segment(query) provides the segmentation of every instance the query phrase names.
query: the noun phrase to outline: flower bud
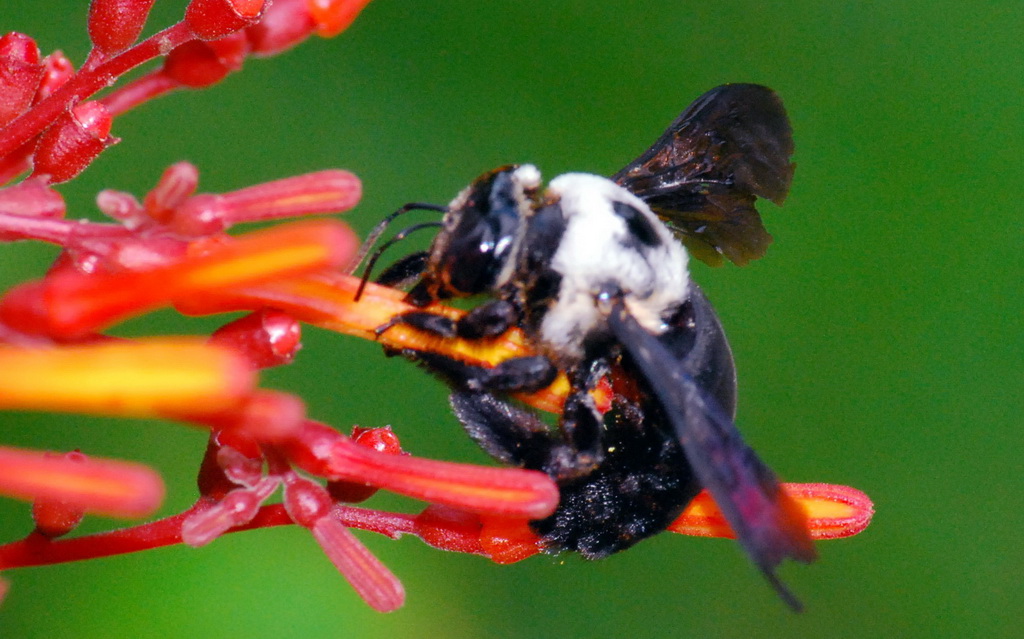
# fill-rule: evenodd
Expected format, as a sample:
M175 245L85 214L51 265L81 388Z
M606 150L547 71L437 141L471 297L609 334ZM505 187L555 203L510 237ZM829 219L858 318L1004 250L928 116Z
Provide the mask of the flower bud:
M65 204L60 194L51 188L43 181L35 179L27 179L19 184L0 190L0 213L8 213L22 216L46 219L59 219L64 217L65 211Z
M149 218L145 214L140 204L132 194L107 188L97 194L96 200L97 208L105 215L122 223L126 228L134 230L143 225Z
M389 426L380 428L362 428L357 426L353 428L352 439L356 444L383 453L396 455L403 454L398 437ZM332 481L327 483L327 490L335 501L349 503L358 503L364 501L375 494L379 488L369 484L351 481Z
M158 222L165 223L171 216L174 210L183 205L194 193L199 182L198 170L195 166L187 162L179 162L166 169L155 186L144 198L144 208L147 215Z
M35 102L41 101L56 91L69 79L74 76L75 72L72 62L60 51L55 51L43 59L42 63L45 70L35 98Z
M25 111L32 103L45 70L40 62L39 49L30 37L19 33L13 32L0 37L0 127L4 126Z
M246 28L245 33L255 54L267 56L277 54L301 42L309 36L317 26L310 12L310 0L275 0L266 11L258 23Z
M265 0L192 0L185 11L185 21L189 26L196 37L202 40L213 40L235 32L256 22L260 17L265 4Z
M109 135L112 122L112 118L107 110L100 102L92 101L79 104L56 121L43 135L36 151L33 176L47 176L50 183L57 183L69 180L76 176L88 166L104 149L118 141Z
M163 73L183 85L193 88L201 88L215 84L232 72L240 69L249 49L249 44L243 33L239 32L213 41L203 41L195 40L187 42L171 51L164 62Z
M347 29L370 0L309 0L311 13L318 26L318 34L322 37L332 37Z
M58 499L48 498L37 498L32 505L32 517L36 527L36 532L51 539L65 535L74 530L85 516L85 509L79 505L72 505ZM52 453L44 453L45 457L53 459L63 458L72 463L86 463L87 457L78 451L72 451L63 455Z
M266 368L290 363L301 346L301 327L299 322L284 312L267 309L263 309L227 324L216 331L211 337L211 343L231 348L245 357L254 368Z
M145 24L154 0L92 0L88 17L88 32L95 48L109 57L126 49L137 40Z

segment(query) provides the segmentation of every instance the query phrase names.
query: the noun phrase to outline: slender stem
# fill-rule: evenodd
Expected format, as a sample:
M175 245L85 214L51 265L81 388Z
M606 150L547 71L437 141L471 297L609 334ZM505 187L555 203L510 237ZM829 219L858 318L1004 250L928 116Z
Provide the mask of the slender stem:
M83 71L67 81L61 88L10 123L0 131L0 158L7 155L40 133L70 105L78 102L113 84L116 79L131 69L152 59L166 54L176 47L195 38L188 24L181 22L154 35L93 69Z
M124 554L181 543L181 524L196 509L191 509L174 516L139 526L74 538L50 540L36 533L32 533L24 539L0 546L0 567L9 568L49 565Z
M6 569L57 564L131 553L182 543L181 528L185 519L194 513L208 508L212 502L202 499L191 508L171 517L133 527L74 538L50 540L35 532L23 539L0 546L0 569ZM347 527L361 529L395 538L403 534L415 534L415 516L351 507L336 507L334 511L340 522ZM261 507L254 519L247 524L233 528L226 532L233 532L293 524L281 503Z
M336 507L334 511L339 520L346 527L358 529L376 533L395 539L404 534L418 535L416 524L416 516L402 513L393 513L353 507Z
M145 102L181 87L180 83L159 70L147 74L115 90L103 98L102 102L112 116L116 117Z

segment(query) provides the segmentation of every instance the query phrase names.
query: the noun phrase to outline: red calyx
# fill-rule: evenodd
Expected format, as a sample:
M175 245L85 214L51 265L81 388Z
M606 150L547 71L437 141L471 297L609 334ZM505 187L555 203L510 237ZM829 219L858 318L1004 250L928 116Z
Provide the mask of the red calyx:
M245 356L254 368L266 368L290 363L301 346L301 325L293 318L284 312L264 309L229 323L217 330L211 337L211 342L231 348Z

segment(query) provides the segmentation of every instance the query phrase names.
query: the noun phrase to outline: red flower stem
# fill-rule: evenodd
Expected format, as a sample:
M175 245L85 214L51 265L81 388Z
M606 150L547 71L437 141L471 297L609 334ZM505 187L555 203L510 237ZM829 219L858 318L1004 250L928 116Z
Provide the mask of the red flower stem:
M94 69L103 63L107 58L106 54L93 47L87 55L86 59L82 64L79 70L81 72L85 72Z
M188 23L181 22L158 33L93 69L81 72L66 82L60 89L0 130L0 157L4 157L41 132L70 106L113 84L116 79L133 68L150 60L166 54L174 48L195 38Z
M115 90L101 100L102 104L107 108L111 116L116 117L147 101L160 96L181 87L181 84L161 71L156 71L145 75Z
M39 535L31 534L24 539L0 546L0 567L11 568L50 565L130 553L181 543L181 527L184 519L194 511L195 507L171 517L138 526L80 537L50 541Z
M132 553L182 543L181 530L184 520L197 511L207 508L212 502L201 499L195 506L177 515L138 526L73 538L50 540L35 533L23 539L0 546L0 570L16 568L58 564ZM394 539L404 534L415 534L415 516L350 507L335 507L334 512L344 526L378 533ZM230 529L228 533L261 528L294 524L281 503L261 507L256 516L247 524Z
M335 506L335 514L346 527L359 529L380 534L396 540L403 534L410 534L418 536L415 515L378 511L354 507L341 507Z

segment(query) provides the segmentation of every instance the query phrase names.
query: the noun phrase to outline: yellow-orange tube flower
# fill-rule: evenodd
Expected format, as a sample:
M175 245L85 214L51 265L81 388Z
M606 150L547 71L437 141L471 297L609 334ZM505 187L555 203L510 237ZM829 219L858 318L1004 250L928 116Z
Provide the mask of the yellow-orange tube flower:
M256 377L244 358L227 349L209 345L200 339L182 338L163 338L128 342L112 341L95 344L38 348L0 347L0 408L153 417L192 411L214 412L235 406L255 385Z

